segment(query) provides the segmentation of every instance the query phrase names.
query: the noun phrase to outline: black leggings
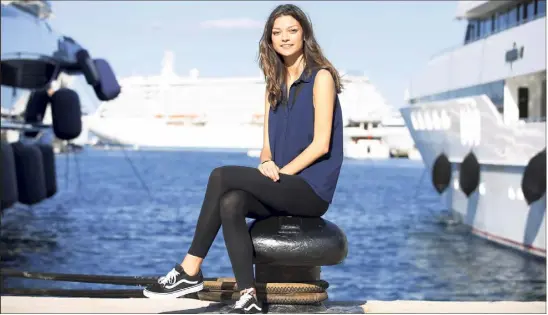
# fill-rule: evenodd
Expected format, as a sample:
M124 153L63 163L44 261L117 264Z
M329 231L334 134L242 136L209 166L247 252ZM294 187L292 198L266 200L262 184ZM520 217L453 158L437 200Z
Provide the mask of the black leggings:
M223 228L223 234L235 277L239 288L244 289L254 287L253 260L253 248L245 218L265 218L271 216L291 216L320 217L327 211L329 203L320 198L301 177L292 175L280 174L278 183L261 174L259 170L255 168L238 166L223 166L213 170L210 175L205 196L197 224L193 241L188 253L198 257L205 258L222 224Z

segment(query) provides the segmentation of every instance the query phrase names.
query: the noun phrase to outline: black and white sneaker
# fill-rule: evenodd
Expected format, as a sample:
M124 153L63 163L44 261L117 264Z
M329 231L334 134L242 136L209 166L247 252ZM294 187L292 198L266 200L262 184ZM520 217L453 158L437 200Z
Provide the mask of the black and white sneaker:
M196 275L192 276L187 275L178 263L167 275L158 279L158 283L151 285L144 289L143 294L149 298L177 298L192 293L200 291L203 289L203 278L201 270Z
M241 295L239 300L235 304L233 309L227 313L248 314L261 313L262 309L261 305L258 301L255 296L250 293L252 292L246 292Z

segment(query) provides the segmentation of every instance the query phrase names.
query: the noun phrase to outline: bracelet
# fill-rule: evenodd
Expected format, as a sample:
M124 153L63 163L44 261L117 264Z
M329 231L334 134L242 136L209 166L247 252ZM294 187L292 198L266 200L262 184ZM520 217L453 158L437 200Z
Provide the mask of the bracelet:
M261 165L267 162L273 161L271 160L266 160L260 163Z

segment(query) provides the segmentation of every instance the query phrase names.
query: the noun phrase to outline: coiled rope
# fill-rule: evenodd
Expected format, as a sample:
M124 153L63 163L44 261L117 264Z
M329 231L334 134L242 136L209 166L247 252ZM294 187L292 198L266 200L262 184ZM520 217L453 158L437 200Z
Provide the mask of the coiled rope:
M320 303L328 298L327 292L315 293L296 293L280 294L262 293L258 291L257 294L257 299L273 304L289 304L300 305ZM226 291L222 292L217 291L215 292L202 291L197 293L200 300L208 301L229 302L238 300L240 296L239 292Z
M283 304L311 304L320 302L327 299L326 289L330 286L326 281L321 280L305 283L256 283L257 297L268 303ZM20 271L11 269L1 269L0 276L6 278L11 277L53 281L62 281L88 283L121 285L138 286L146 286L156 283L159 277L151 276L122 276L102 275L70 274L35 272ZM1 294L28 296L84 297L97 298L143 298L142 289L67 289L45 288L13 288L3 287ZM192 298L206 301L227 302L239 299L239 290L234 278L204 278L204 291L184 296L188 298Z

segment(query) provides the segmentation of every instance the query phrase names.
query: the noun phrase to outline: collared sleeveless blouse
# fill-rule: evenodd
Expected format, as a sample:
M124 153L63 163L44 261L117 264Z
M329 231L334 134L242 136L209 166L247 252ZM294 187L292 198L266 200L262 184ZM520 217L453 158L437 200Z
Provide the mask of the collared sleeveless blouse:
M280 169L289 163L310 145L314 136L314 114L313 91L316 74L320 69L311 69L310 75L308 69L304 70L299 78L291 85L288 97L286 86L283 86L284 98L274 109L270 108L268 122L269 142L273 160ZM331 204L335 192L343 160L343 131L342 112L338 96L336 94L329 151L296 175L302 177L321 198Z

